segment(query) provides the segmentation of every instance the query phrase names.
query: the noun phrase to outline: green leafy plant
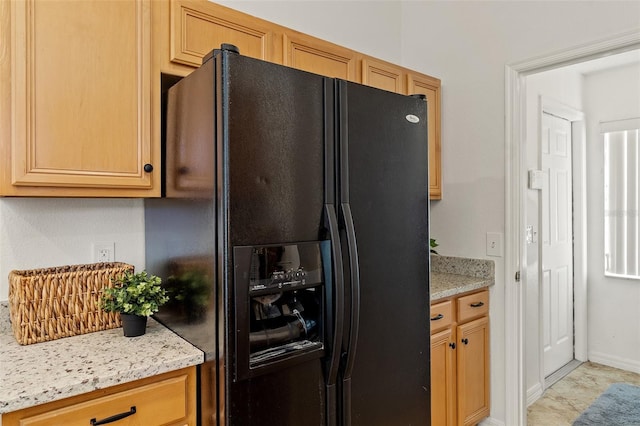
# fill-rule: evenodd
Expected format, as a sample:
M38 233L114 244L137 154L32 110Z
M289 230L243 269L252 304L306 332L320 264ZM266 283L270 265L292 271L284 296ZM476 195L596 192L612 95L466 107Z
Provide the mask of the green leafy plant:
M430 239L430 253L437 254L438 254L435 248L439 246L435 239L431 238Z
M142 316L149 316L158 311L160 307L169 300L165 290L160 285L162 280L158 277L153 275L150 276L144 271L137 273L125 272L125 274L119 278L113 280L114 286L104 289L101 299L101 307L104 311L111 312L117 312Z

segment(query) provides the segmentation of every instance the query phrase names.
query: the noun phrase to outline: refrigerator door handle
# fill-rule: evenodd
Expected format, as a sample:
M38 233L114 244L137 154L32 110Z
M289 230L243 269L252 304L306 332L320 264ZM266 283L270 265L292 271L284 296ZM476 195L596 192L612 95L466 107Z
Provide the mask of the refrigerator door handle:
M334 275L334 287L331 302L333 309L333 322L334 326L333 335L331 341L331 353L327 370L326 386L327 398L326 408L327 410L327 426L335 426L337 423L337 388L336 384L340 363L341 345L344 326L343 316L344 318L344 275L342 262L340 238L338 228L338 223L335 210L335 206L331 204L325 204L325 213L328 220L328 224L331 242L331 253Z
M350 322L351 324L345 363L343 379L343 426L349 426L351 423L351 377L355 360L356 351L359 328L360 304L360 283L359 268L357 244L353 219L349 203L342 203L341 208L345 226L349 255L351 286L351 315Z

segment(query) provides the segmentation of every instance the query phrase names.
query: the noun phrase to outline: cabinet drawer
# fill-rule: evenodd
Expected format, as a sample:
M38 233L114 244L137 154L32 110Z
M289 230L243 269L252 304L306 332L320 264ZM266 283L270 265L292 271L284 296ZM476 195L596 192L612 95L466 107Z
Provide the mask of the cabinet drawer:
M116 422L120 426L147 425L164 425L173 424L182 420L180 424L184 424L189 410L187 396L187 389L188 375L185 374L125 391L56 409L32 416L22 417L19 424L33 426L52 426L57 425L71 426L80 425L84 426L92 424L92 418L97 422L120 414L124 417ZM131 413L128 417L123 415Z
M430 312L430 327L431 333L438 331L450 326L453 320L452 309L452 302L450 300L431 305Z
M489 311L489 292L485 290L480 292L458 298L457 305L457 314L458 322L462 323L481 316L487 315Z

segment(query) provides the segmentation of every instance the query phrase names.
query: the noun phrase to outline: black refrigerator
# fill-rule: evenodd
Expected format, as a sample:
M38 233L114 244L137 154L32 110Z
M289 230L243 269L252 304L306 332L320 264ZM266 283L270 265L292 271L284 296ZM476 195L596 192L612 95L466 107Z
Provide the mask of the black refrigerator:
M426 103L425 98L400 95L338 79L329 78L242 56L234 46L224 45L204 58L202 66L167 90L163 198L145 200L146 270L161 277L172 300L154 317L205 352L205 363L199 367L199 424L223 426L430 425L429 240L429 219Z

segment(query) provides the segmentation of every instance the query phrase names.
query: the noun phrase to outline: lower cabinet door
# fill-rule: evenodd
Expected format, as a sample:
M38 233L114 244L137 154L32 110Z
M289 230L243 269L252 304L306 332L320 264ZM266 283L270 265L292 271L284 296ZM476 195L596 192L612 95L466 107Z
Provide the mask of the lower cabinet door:
M456 405L455 388L455 370L456 354L455 350L456 344L452 327L431 335L431 381L432 385L431 394L431 425L436 426L451 426L455 425L455 409Z
M195 425L195 367L177 375L129 389L99 397L100 391L96 391L91 394L99 396L88 399L82 396L43 405L3 415L2 421L5 426L19 425L24 426L87 426L112 423L119 426L164 425L170 426Z
M489 414L490 407L489 366L489 318L485 316L457 327L456 339L457 347L457 378L458 408L457 413L459 425L474 425Z

